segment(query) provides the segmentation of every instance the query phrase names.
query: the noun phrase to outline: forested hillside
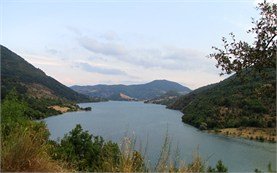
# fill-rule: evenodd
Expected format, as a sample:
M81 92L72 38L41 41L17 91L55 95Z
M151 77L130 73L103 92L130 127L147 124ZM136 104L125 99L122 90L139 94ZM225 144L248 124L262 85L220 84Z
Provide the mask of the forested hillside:
M59 98L65 99L71 101L82 102L89 101L89 98L86 96L78 93L67 87L51 77L46 75L43 71L35 67L16 54L11 51L5 47L1 45L1 84L2 98L4 98L7 93L14 87L18 92L22 94L27 93L34 96L34 97Z
M98 101L101 99L92 98L78 93L67 87L51 77L46 75L43 71L35 67L16 54L11 51L5 47L1 45L1 100L5 98L7 94L11 92L15 92L29 105L25 115L30 118L35 119L39 119L43 118L47 116L63 113L62 109L68 111L72 111L82 109L75 103L79 102Z
M181 110L184 114L182 118L183 122L188 123L203 130L210 129L216 129L215 131L228 135L241 136L246 138L272 141L276 141L276 56L277 42L276 38L277 34L276 30L277 22L277 7L276 3L271 3L264 1L258 4L259 13L260 15L258 19L252 18L253 27L246 31L253 37L253 42L249 43L243 40L238 40L233 32L229 33L230 39L222 36L222 47L212 46L214 51L207 56L217 62L215 66L221 70L221 75L228 74L236 74L219 83L201 88L179 99L168 107Z
M218 83L200 88L180 98L174 103L168 106L169 108L181 110L184 114L182 118L183 122L190 124L198 128L203 129L225 128L236 127L276 127L276 73L275 69L265 69L264 73L260 74L245 73L245 77L241 78L236 75L234 75L223 81Z
M181 94L175 91L169 91L167 92L161 96L153 99L147 100L143 103L151 103L156 104L169 105L175 102L181 95Z

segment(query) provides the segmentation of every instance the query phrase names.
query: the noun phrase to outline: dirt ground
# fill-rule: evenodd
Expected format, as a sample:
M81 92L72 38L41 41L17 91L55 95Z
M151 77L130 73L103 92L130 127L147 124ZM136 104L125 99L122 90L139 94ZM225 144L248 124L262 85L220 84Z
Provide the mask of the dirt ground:
M240 137L252 140L265 141L272 142L276 142L276 129L274 128L263 128L245 127L242 127L238 128L228 128L216 130L208 130L209 133L213 133L222 134L228 136L236 137Z
M70 108L68 107L63 107L56 105L48 107L51 108L55 110L59 111L63 113L67 112Z

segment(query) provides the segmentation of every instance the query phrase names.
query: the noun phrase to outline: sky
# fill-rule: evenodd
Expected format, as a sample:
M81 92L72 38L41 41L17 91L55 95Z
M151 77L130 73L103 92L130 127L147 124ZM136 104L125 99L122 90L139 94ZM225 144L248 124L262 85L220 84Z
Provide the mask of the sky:
M227 37L230 32L234 32L238 40L253 41L252 35L245 32L252 27L251 17L258 19L259 12L255 8L257 1L249 0L170 0L128 0L81 0L77 1L71 0L1 0L1 36L0 43L16 53L35 66L41 69L48 75L68 86L79 85L112 84L136 84L149 82L158 79L164 79L174 81L193 89L223 80L228 76L219 76L220 70L215 67L216 61L206 56L214 51L211 46L222 47L221 37Z

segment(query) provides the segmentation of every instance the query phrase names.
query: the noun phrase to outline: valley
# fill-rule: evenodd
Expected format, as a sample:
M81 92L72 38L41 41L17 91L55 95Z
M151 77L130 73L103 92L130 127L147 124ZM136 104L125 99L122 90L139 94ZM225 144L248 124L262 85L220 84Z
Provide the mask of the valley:
M197 145L199 154L204 159L209 158L209 165L215 166L218 160L222 160L225 165L228 165L228 171L232 172L252 170L256 168L266 171L269 162L274 170L276 167L275 161L276 149L274 143L260 142L248 140L241 138L228 137L221 135L210 134L199 130L181 121L182 113L178 111L167 109L164 105L150 104L146 104L142 102L112 101L107 102L91 103L84 103L78 104L82 107L92 107L92 112L72 112L63 114L59 116L50 117L43 120L47 125L51 134L50 138L56 140L63 137L65 133L69 132L76 124L80 124L84 129L88 130L91 134L103 136L104 140L111 140L121 144L124 137L135 138L135 149L143 151L147 146L147 157L150 162L151 167L155 167L159 159L160 151L167 134L171 142L171 149L170 158L174 158L175 151L178 146L181 160L187 162L191 162L193 153L189 151L197 151Z
M46 122L44 130L49 129L54 146L59 146L60 144L53 142L58 138L66 139L66 135L77 123L85 129L90 129L90 133L103 136L106 141L116 141L115 146L120 145L122 139L128 130L133 131L141 144L146 145L146 134L150 135L149 141L151 145L149 155L152 165L160 164L158 154L163 141L162 137L167 127L174 146L179 142L188 145L187 147L182 146L182 150L194 150L196 145L200 145L200 155L205 158L214 152L218 155L211 159L210 166L216 166L219 159L227 164L230 171L245 171L257 169L266 170L269 163L276 170L274 157L276 153L275 142L276 144L275 119L276 107L274 103L276 96L272 91L276 90L276 72L272 69L265 69L266 77L257 76L253 77L249 76L243 83L240 78L234 75L218 83L202 87L193 91L186 87L174 82L165 80L155 80L146 84L124 85L73 86L68 88L49 76L6 48L1 45L1 52L2 64L6 64L1 73L3 107L8 110L11 101L13 105L24 105L24 110L19 107L12 109L10 114L5 111L2 125L6 135L9 135L9 119L16 115L14 122L22 119L18 125L12 125L23 128L34 120L42 119ZM255 157L252 164L243 161L246 155L239 155L231 157L226 157L225 145L231 145L235 148L229 152L233 153L241 153L241 146L250 158ZM182 159L194 163L186 152ZM90 103L78 104L82 102L100 102L98 103ZM62 151L52 151L59 155ZM188 125L189 124L201 130L200 131ZM139 150L135 144L133 150ZM63 87L70 92L63 92ZM55 159L60 159L55 156L50 156ZM238 160L238 163L233 163L233 160ZM139 171L145 168L140 166ZM147 169L155 169L151 166ZM91 117L85 119L81 117ZM244 167L240 166L242 162Z
M225 172L276 172L277 137L276 132L276 95L277 5L275 1L239 1L217 2L181 1L175 2L153 1L149 2L137 1L63 1L55 2L44 0L38 1L14 1L2 0L1 5L1 41L0 45L1 93L0 172L174 172L181 173L202 172L206 173Z

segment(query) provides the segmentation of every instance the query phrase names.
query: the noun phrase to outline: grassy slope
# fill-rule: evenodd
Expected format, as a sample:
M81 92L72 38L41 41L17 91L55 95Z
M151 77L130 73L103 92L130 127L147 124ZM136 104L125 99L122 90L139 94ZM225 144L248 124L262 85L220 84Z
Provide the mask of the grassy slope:
M203 87L196 90L180 98L174 103L168 106L169 108L181 110L184 114L182 118L183 122L190 124L198 128L203 129L225 128L236 127L276 127L276 123L275 119L276 115L276 73L275 69L267 69L265 72L267 76L260 76L246 75L245 81L243 81L235 75L219 83Z

